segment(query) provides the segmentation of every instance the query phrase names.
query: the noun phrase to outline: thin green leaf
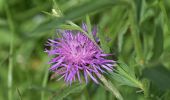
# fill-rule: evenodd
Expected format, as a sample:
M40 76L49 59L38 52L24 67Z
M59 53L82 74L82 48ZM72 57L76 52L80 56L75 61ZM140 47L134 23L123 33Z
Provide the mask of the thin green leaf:
M119 34L118 35L118 51L121 52L122 50L122 48L124 40L124 36L126 32L128 29L128 23L126 23L122 29L121 27L121 30Z
M161 24L160 23L156 25L156 30L154 40L153 54L153 55L151 59L152 60L154 60L159 59L159 58L161 55L163 51L163 43L164 45L163 40L163 30Z
M124 85L126 85L139 88L143 90L144 90L143 87L142 83L136 78L134 74L132 74L133 72L131 74L131 71L133 71L131 68L124 64L121 64L117 65L117 70L116 68L115 72L111 73L112 74L112 78Z
M86 16L86 19L87 29L89 36L92 40L94 40L93 37L92 32L92 28L90 20L90 18L87 14Z
M49 20L42 24L37 27L37 29L30 33L32 33L43 32L48 31L52 29L54 29L60 24L66 21L75 19L88 14L95 11L99 11L105 8L112 7L113 5L117 5L126 4L126 2L122 0L106 0L104 3L103 0L92 0L94 1L87 2L81 5L77 6L74 7L65 12L65 16L57 19L51 20Z
M22 100L21 92L20 92L19 88L17 88L17 92L19 96L20 100Z
M61 25L57 28L61 29L70 30L77 30L83 32L85 32L80 28L75 26L67 25Z

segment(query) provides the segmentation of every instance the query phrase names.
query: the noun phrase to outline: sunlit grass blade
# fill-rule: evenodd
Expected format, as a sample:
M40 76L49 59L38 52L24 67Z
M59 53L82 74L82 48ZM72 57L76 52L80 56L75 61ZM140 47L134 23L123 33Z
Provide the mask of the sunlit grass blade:
M11 100L12 100L13 97L12 92L13 77L13 47L14 43L13 45L14 37L15 29L14 24L10 10L8 4L5 5L6 14L8 19L8 23L11 33L10 47L9 56L9 60L8 67L9 65L8 70L8 83L7 81L8 85L8 99Z

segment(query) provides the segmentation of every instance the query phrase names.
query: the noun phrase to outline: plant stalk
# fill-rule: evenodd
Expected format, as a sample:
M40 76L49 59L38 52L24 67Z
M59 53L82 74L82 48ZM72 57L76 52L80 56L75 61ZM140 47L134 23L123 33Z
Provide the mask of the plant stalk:
M13 76L13 47L14 35L15 31L14 24L10 10L8 6L8 4L6 4L5 7L6 12L7 20L9 27L9 28L11 32L10 46L9 55L8 71L8 82L7 80L8 86L8 100L13 100L12 91L13 78L12 74Z

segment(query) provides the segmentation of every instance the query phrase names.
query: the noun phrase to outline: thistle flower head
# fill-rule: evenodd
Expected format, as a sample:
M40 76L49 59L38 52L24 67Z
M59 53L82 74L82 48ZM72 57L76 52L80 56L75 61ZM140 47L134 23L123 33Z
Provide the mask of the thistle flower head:
M62 35L62 37L61 38L57 38L53 40L51 39L49 39L48 44L51 48L50 50L46 50L46 51L49 55L53 55L53 57L49 63L53 65L49 69L55 73L55 75L59 75L61 77L58 79L64 78L64 80L66 83L70 83L70 84L77 79L81 82L83 82L82 81L81 77L84 76L85 81L88 82L88 77L90 77L95 83L99 83L98 82L96 77L98 77L107 70L108 71L112 71L115 63L115 61L106 59L106 56L110 55L108 54L104 54L102 50L91 40L85 35L81 32L78 32L66 30ZM95 28L92 32L95 39L97 30ZM85 23L83 27L84 31L86 31L86 27Z

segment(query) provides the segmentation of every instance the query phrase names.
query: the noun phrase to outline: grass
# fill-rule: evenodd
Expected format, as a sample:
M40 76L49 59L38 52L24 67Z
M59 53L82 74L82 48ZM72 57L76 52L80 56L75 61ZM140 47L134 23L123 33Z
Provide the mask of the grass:
M169 100L170 96L170 61L170 18L170 0L52 0L9 0L11 1L0 0L0 100L50 100L98 100L102 98L102 100ZM110 59L118 60L117 66L115 67L115 71L108 74L103 75L104 78L100 80L100 84L96 84L91 81L87 84L83 83L82 84L76 83L71 86L67 86L62 80L58 81L49 79L52 73L47 69L51 66L47 64L49 58L44 51L47 39L57 37L56 33L56 29L66 29L84 31L78 26L81 26L82 22L86 22L88 26L88 32L83 32L94 41L90 29L95 25L97 25L98 29L97 37L98 36L100 40L100 46L102 50L113 55Z

